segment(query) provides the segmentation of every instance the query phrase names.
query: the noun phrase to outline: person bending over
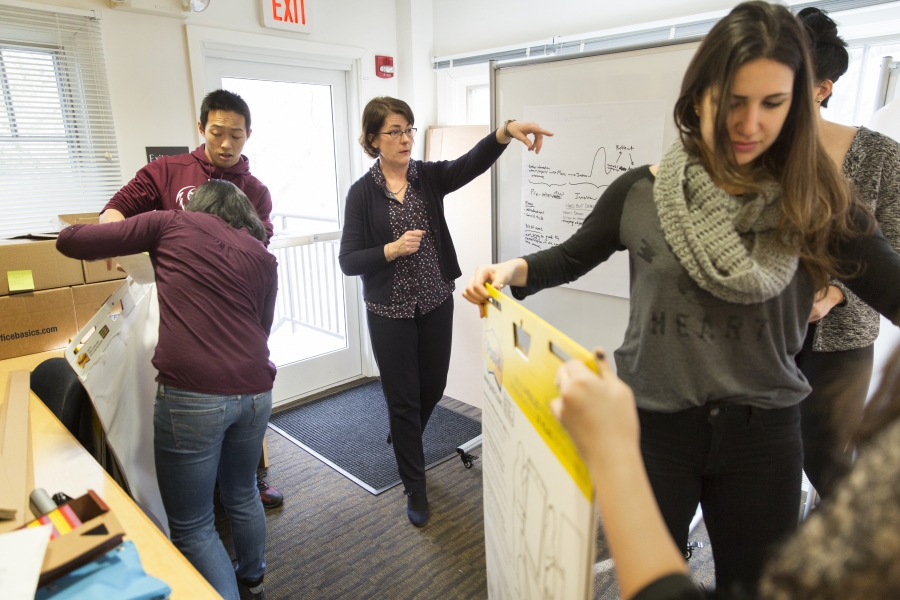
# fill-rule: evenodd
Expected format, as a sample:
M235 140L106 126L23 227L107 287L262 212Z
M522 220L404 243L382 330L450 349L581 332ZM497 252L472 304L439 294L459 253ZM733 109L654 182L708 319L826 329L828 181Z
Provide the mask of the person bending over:
M277 286L276 259L265 247L266 231L247 197L232 183L214 179L199 186L186 210L146 212L115 223L69 226L58 235L57 247L64 255L88 261L149 251L156 277L160 309L159 339L152 361L159 372L154 414L154 449L158 484L174 544L226 600L262 599L266 526L255 477L272 402L271 391L276 371L268 356L268 338L273 321ZM221 501L231 521L238 566L234 568L214 526L213 495L218 478Z

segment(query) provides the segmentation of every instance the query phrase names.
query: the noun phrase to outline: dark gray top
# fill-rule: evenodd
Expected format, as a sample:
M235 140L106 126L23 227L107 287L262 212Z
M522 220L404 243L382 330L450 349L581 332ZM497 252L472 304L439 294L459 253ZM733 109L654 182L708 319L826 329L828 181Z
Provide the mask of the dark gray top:
M873 212L884 234L895 250L900 251L900 144L885 135L860 127L853 139L844 161L843 170L845 175L856 187L861 201ZM880 320L877 312L861 300L844 285L835 281L845 296L846 302L836 307L817 324L813 346L813 351L840 351L860 348L873 344L879 333Z
M618 376L633 388L639 408L664 412L672 412L715 402L739 403L766 408L786 407L800 402L811 389L793 359L802 347L815 292L810 276L802 264L782 294L765 302L747 305L729 303L706 292L691 279L665 241L653 197L653 176L645 165L621 176L609 186L579 230L562 245L524 257L528 265L527 286L511 288L514 296L520 299L541 289L572 281L590 271L617 250L628 250L631 264L631 297L629 321L623 345L615 353ZM897 321L900 311L900 290L882 285L881 274L900 278L900 260L880 234L842 244L841 255L855 261L864 256L878 277L847 280L850 287Z

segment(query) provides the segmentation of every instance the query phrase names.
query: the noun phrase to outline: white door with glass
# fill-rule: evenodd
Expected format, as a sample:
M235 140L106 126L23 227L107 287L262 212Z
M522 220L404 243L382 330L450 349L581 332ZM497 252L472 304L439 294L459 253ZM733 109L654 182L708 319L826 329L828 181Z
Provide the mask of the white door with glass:
M356 279L343 277L337 259L344 198L351 182L346 80L347 71L206 57L205 91L221 88L237 93L250 105L252 133L242 152L250 159L251 172L269 188L273 202L272 221L276 231L270 247L278 261L279 292L269 346L271 359L279 369L273 390L275 404L303 396L362 376Z

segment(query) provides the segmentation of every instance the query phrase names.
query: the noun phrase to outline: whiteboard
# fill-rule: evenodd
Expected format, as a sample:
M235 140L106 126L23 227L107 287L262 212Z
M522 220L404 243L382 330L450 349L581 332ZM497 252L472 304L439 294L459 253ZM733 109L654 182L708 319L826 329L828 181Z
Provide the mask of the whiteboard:
M522 119L539 123L555 134L539 154L522 153L520 253L524 255L558 245L566 240L579 229L607 187L620 175L637 166L658 162L661 153L665 118L665 104L660 101L645 101L546 106L524 106ZM629 298L629 266L626 254L621 251L590 272L567 286L576 289Z
M544 149L538 157L513 143L494 165L494 261L503 261L536 251L522 246L526 234L525 203L529 164L550 167L553 163L566 173L583 173L584 156L602 147L607 151L601 162L607 171L613 165L609 180L632 167L605 149L618 145L634 147L634 167L658 162L666 149L679 137L673 119L674 106L680 92L681 81L699 42L675 44L575 58L495 65L491 73L492 117L496 125L508 119L532 119L554 132L552 121L560 131L559 137L545 138ZM625 252L615 254L606 264L571 285L542 292L526 300L525 305L586 347L603 345L608 351L620 346L628 319L628 259ZM540 231L545 247L564 241L564 232ZM577 119L586 116L606 117L606 125L590 127ZM560 215L556 219L557 229L565 218L578 223L574 210L572 215ZM574 186L569 202L576 205Z

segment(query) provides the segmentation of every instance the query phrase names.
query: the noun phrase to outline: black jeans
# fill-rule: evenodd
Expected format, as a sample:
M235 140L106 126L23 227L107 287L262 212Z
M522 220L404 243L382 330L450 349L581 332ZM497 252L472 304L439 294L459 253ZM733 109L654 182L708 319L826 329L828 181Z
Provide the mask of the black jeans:
M849 443L861 419L873 370L874 354L874 344L857 349L833 352L813 352L812 347L816 329L814 323L809 329L802 351L796 357L797 364L810 383L813 391L800 403L801 417L801 430L804 449L804 469L810 481L820 495L827 498L836 484L851 468L854 448Z
M443 395L449 370L452 336L453 297L449 296L439 307L424 315L420 315L417 308L416 317L403 319L384 317L368 312L368 324L374 355L381 374L381 381L389 412L391 437L400 477L408 492L426 492L425 466L422 435L434 408Z
M799 407L763 410L748 405L706 405L669 414L640 410L641 448L651 485L667 526L678 548L686 548L690 523L699 503L702 508L714 555L717 591L723 597L739 593L755 594L756 584L771 547L797 528L799 518L802 456Z

